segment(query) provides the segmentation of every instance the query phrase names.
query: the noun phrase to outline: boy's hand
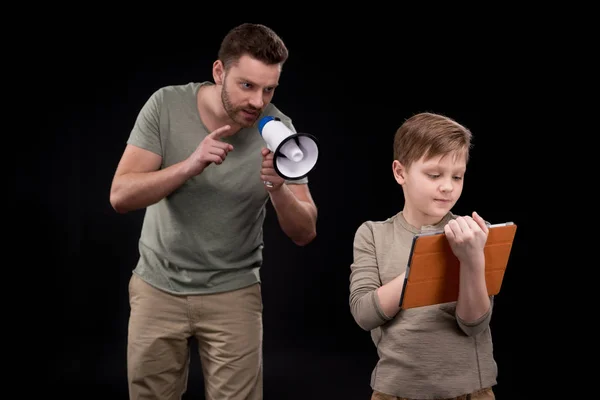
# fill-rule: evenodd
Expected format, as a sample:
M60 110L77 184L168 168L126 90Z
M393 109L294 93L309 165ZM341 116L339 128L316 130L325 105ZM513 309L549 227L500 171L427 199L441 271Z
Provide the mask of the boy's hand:
M461 263L461 265L478 265L483 267L485 264L484 254L483 250L486 242L489 231L484 219L479 216L475 211L471 216L459 217L450 221L444 228L445 234L454 253Z

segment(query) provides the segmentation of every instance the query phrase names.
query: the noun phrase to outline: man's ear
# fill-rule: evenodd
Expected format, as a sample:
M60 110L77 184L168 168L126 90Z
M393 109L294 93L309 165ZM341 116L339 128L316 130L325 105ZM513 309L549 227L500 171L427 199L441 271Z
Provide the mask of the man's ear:
M213 64L213 77L215 84L219 85L223 85L223 84L225 77L225 69L223 64L221 60L216 60Z
M398 183L398 184L403 185L405 181L406 169L398 160L394 160L392 164L393 173L395 178Z

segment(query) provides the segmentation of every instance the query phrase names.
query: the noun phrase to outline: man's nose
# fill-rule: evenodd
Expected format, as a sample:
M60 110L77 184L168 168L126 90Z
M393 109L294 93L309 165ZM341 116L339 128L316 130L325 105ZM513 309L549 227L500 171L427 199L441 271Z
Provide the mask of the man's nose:
M263 96L262 92L255 92L250 99L250 105L255 108L257 109L261 109L263 107L264 103Z

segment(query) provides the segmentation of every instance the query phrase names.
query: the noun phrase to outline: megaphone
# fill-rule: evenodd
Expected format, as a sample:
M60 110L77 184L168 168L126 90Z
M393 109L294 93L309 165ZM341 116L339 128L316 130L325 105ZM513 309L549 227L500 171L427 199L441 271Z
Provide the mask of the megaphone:
M274 168L278 175L287 180L298 180L306 176L315 167L319 154L318 143L315 137L309 134L303 133L295 133L288 128L278 117L268 116L264 116L259 122L258 126L259 132L265 141L269 150L274 153Z

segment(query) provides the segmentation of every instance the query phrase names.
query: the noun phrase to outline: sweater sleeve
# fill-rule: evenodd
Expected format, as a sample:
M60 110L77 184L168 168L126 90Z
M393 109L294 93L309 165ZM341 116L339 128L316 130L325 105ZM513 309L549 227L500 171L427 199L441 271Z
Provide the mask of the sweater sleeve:
M489 326L492 314L493 304L494 298L492 295L490 298L490 306L487 312L475 321L469 323L463 320L456 314L457 323L463 332L468 336L475 336L482 332Z
M369 331L379 326L392 319L385 314L382 309L376 291L381 285L375 250L373 233L371 223L365 222L358 229L355 235L353 246L353 262L351 266L350 281L350 307L353 318L362 329Z

